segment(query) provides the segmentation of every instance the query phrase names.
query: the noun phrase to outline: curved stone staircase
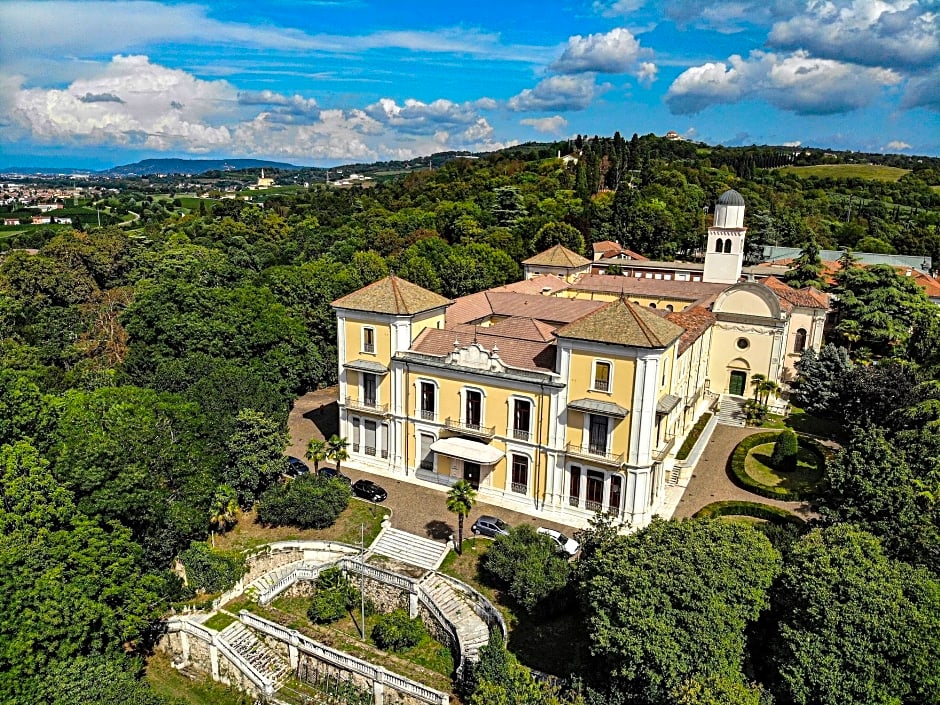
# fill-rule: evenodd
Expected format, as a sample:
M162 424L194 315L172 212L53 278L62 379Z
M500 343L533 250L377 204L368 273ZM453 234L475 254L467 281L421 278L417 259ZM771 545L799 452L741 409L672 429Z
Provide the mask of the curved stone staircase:
M489 629L485 621L479 617L468 599L447 580L436 573L429 573L419 582L419 587L438 608L455 628L460 647L465 659L478 662L480 648L487 643L489 636Z
M280 655L259 639L255 632L237 620L218 633L218 638L231 650L253 666L260 673L275 685L275 689L282 684L289 674L290 670L289 664L284 661Z

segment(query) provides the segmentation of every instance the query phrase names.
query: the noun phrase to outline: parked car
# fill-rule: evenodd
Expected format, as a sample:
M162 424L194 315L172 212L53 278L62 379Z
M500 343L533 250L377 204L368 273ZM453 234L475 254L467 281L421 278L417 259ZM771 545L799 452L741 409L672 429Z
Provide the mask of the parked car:
M497 517L486 515L480 515L471 527L471 532L475 535L480 535L494 538L500 535L508 535L510 526Z
M328 478L332 479L334 478L342 480L348 484L351 483L351 479L334 468L329 466L327 466L320 468L319 475Z
M374 502L381 502L388 498L387 491L377 484L369 480L361 479L352 484L352 493L356 496Z
M538 527L537 530L538 533L549 537L556 545L559 551L566 553L569 557L573 557L580 550L580 544L575 540L556 530L545 527Z
M288 456L288 469L285 474L289 477L293 478L301 476L309 472L309 466L302 460L293 456Z

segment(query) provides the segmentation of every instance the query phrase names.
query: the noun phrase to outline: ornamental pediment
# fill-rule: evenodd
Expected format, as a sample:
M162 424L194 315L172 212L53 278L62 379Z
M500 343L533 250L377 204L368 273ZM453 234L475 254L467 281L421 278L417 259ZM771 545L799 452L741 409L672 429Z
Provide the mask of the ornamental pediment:
M468 368L496 372L505 372L507 368L504 362L499 358L497 345L493 347L492 351L487 351L480 343L474 342L462 348L456 340L454 350L447 355L445 363Z

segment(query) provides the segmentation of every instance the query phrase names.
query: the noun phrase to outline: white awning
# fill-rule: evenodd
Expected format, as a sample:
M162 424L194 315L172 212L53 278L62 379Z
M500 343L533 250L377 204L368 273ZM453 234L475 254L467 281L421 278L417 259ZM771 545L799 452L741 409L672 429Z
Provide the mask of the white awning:
M496 463L504 457L504 453L491 446L464 438L455 437L440 439L431 444L430 448L433 452L484 465L491 465Z

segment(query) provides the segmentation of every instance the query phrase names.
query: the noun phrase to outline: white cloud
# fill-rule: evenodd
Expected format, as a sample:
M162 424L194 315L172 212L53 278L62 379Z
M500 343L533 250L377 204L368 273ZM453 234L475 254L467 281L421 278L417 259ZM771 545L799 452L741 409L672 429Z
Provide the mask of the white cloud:
M940 21L935 0L814 0L806 3L800 14L774 24L767 41L771 46L786 49L803 49L815 56L856 63L868 66L878 66L898 69L936 66L940 59Z
M784 55L754 51L745 59L737 55L730 56L727 66L724 62L711 62L686 70L671 85L665 98L671 112L681 114L696 113L711 105L752 99L763 100L783 110L805 115L817 115L843 113L871 104L885 87L897 85L902 80L898 74L888 69L865 68L834 61L814 58L803 52Z
M579 74L552 76L542 80L533 89L526 89L509 99L506 106L512 111L546 111L559 110L563 111L582 110L588 107L599 90L593 74Z
M528 118L518 121L523 125L529 126L539 132L547 134L559 134L568 126L568 122L563 116L555 115L555 116L539 118Z
M427 103L411 99L399 103L386 97L363 109L323 109L315 99L269 91L241 92L225 80L201 80L186 72L154 64L145 56L115 56L108 64L98 65L94 76L77 80L63 88L24 87L21 78L0 78L0 125L4 126L4 140L85 146L128 146L161 152L275 157L305 162L315 159L377 160L401 153L412 156L450 149L496 150L506 143L494 141L494 129L476 108L496 104L489 99L460 104L441 99Z
M549 68L560 73L574 73L589 72L617 74L622 73L637 73L640 58L651 53L648 49L643 49L640 43L628 29L616 28L606 33L591 34L585 37L578 35L571 36L563 53Z
M645 5L646 0L616 0L612 3L596 0L593 5L594 11L605 16L610 17L627 15L639 9Z
M897 152L900 151L910 150L913 146L903 141L895 140L887 143L885 146L886 149Z
M783 142L781 146L794 148L799 147L803 144L802 143L800 140L784 142Z

